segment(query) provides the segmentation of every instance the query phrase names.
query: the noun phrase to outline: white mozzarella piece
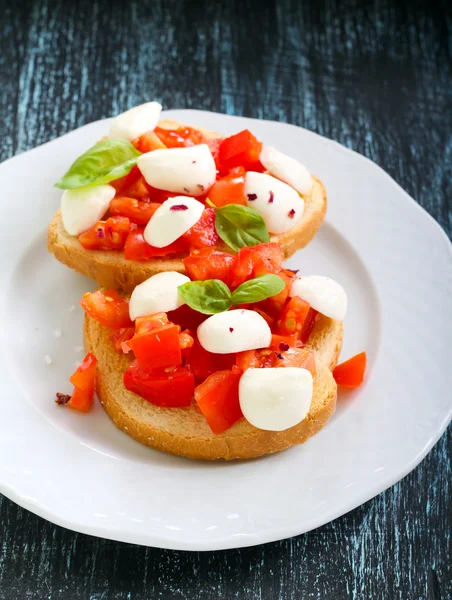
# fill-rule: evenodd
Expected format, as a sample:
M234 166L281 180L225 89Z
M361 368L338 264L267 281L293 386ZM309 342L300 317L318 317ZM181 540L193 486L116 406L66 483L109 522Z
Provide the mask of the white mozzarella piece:
M143 235L146 242L151 245L158 248L162 248L169 245L185 233L198 222L202 215L205 207L202 203L192 198L184 196L178 196L167 200L156 210L146 227Z
M206 144L201 144L190 147L155 150L139 157L137 163L140 170L148 184L155 188L177 193L185 193L192 196L200 196L211 187L216 179L216 165L210 150Z
M287 231L295 226L302 218L304 211L304 201L294 188L270 175L256 172L247 172L245 179L245 196L247 204L261 214L270 233L278 234Z
M332 279L322 276L313 275L296 278L293 282L289 296L298 296L308 302L315 310L328 317L341 321L345 318L347 310L347 296L345 291L342 286Z
M177 272L162 272L151 277L136 287L131 296L129 306L129 314L132 321L138 317L145 316L160 312L166 312L175 310L185 303L180 296L178 290L179 286L190 281L189 277Z
M273 147L264 147L261 152L260 161L265 168L274 176L288 184L300 193L306 195L311 191L312 185L312 178L307 168L301 163L295 159L281 152Z
M66 231L70 235L77 236L95 225L104 215L108 210L110 202L115 195L116 191L114 187L109 185L100 185L93 187L84 187L71 190L65 190L62 196L61 203L61 209L63 225Z
M109 139L124 139L130 142L139 137L148 131L153 131L159 122L162 106L157 102L149 102L135 107L117 116L112 122L110 126Z
M211 316L198 327L197 333L199 342L204 349L211 353L226 354L268 347L271 342L271 331L269 325L261 315L254 311L242 309L237 309L216 314Z
M246 370L239 381L239 398L241 409L246 420L257 428L270 431L280 431L288 429L300 423L308 414L311 404L313 393L313 379L311 374L307 369L292 367L285 368L251 368Z

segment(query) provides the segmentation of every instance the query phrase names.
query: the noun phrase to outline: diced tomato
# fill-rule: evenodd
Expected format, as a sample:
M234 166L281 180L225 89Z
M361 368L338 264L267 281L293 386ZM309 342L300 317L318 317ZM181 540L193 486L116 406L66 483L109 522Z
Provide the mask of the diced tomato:
M137 394L151 403L161 407L186 407L191 405L194 395L194 376L184 367L179 366L168 368L163 371L154 373L144 374L140 368L138 361L134 361L127 369L124 374L124 385L126 389Z
M233 366L231 370L226 370L218 371L209 376L204 382L196 387L195 392L195 398L200 409L207 421L210 427L215 434L221 433L229 428L243 416L240 406L238 391L239 383L242 372L237 367Z
M164 149L167 147L165 145L156 134L154 131L149 131L132 141L132 143L139 152L144 153L159 149Z
M134 336L135 330L134 326L111 331L111 336L110 336L117 352L122 352L126 354L132 350L127 343Z
M94 396L94 389L90 390L83 390L79 388L74 388L73 393L68 403L67 402L67 407L84 413L89 412L93 404Z
M236 360L236 366L243 371L249 368L270 368L274 366L276 359L275 351L268 349L263 349L261 350L251 350L237 353Z
M189 330L185 330L179 334L179 343L181 351L188 350L194 345L194 339Z
M245 281L258 276L269 273L280 274L283 257L280 244L269 242L254 246L240 249L235 258L231 268L232 276L231 287L235 288Z
M131 230L131 224L129 219L124 216L113 216L104 221L99 221L91 228L78 236L78 240L85 249L100 250L123 250L127 238Z
M204 141L208 146L211 152L215 162L218 171L219 169L220 171L219 150L222 140L222 138L209 138Z
M95 387L96 367L98 362L96 358L92 353L88 353L81 364L70 378L70 382L74 385L74 391L67 405L68 407L81 412L88 412L92 406L93 402Z
M198 340L195 340L193 345L188 354L187 353L186 365L194 375L197 382L204 381L208 376L217 371L228 369L231 369L235 362L235 354L216 354L206 351L201 345Z
M301 331L300 340L302 343L306 344L311 334L315 324L318 312L311 307L310 308L308 314L304 322L303 327Z
M215 206L220 207L230 204L235 204L246 205L245 195L244 191L245 175L246 173L244 167L236 167L226 176L219 179L217 181L210 190L208 194L209 199Z
M104 292L98 290L92 293L85 293L80 302L81 307L92 317L103 325L112 329L118 329L130 327L134 324L130 319L129 314L129 300L121 296L114 290L108 290Z
M315 356L313 351L303 348L289 348L288 350L276 353L276 359L274 367L293 367L308 369L314 377L316 373L315 364Z
M219 159L221 167L226 168L231 168L240 166L244 167L246 171L262 171L263 167L259 161L259 157L262 149L262 143L257 140L248 130L244 130L223 140L220 146L219 153Z
M200 249L213 246L218 243L219 238L215 226L215 210L211 208L206 208L201 217L196 224L192 227L182 236L186 241L190 248L191 249Z
M296 346L297 339L297 335L288 335L284 336L284 335L273 334L271 341L270 348L279 352L285 351L292 347Z
M168 367L177 366L182 363L182 358L179 339L180 327L173 324L169 324L161 327L152 329L145 333L135 335L128 344L132 349L139 364L142 372L145 375L153 371Z
M300 339L304 324L309 314L310 306L306 301L298 297L291 298L282 311L280 318L277 325L276 333L285 336L292 335L296 335L298 339Z
M274 323L275 319L263 310L255 305L254 303L253 308L253 309L263 317L270 327L272 327Z
M180 326L182 330L196 331L198 327L202 322L208 318L208 316L194 310L187 305L184 305L173 311L168 312L168 317L171 322L176 324Z
M141 201L134 198L130 198L123 196L116 196L110 203L109 210L112 215L121 215L129 218L131 222L140 225L146 225L160 205L159 203Z
M137 166L135 165L128 174L120 178L113 181L108 184L115 188L117 193L120 193L123 189L127 187L141 177L141 173Z
M285 305L292 285L293 277L289 276L284 270L278 271L278 276L286 283L285 288L278 294L274 296L269 298L261 303L262 308L268 312L268 313L276 318L278 318L282 310Z
M89 352L77 369L70 378L70 382L76 387L83 390L89 390L94 388L94 380L95 380L97 360L93 353Z
M214 248L207 248L194 252L183 260L185 268L190 279L197 280L218 279L228 284L230 277L231 266L234 261L234 256L227 253L218 251Z
M170 324L167 314L163 312L160 312L149 315L136 318L135 323L135 332L137 335L141 335L145 334L154 329L162 327L166 325Z
M187 251L187 242L182 238L180 238L168 246L161 248L157 248L150 245L143 238L144 226L139 226L132 230L127 238L124 249L124 255L127 260L149 260L153 258L165 256L173 254L180 254Z
M203 135L200 131L190 127L180 127L176 129L169 129L158 127L156 127L154 131L163 144L168 148L187 147L203 143Z
M136 165L134 166L129 173L129 174L111 183L116 190L118 195L129 197L144 201L150 201L150 189L144 178Z
M364 379L365 369L366 369L367 357L366 352L363 352L354 356L336 367L333 372L333 377L338 385L349 388L355 388L361 385Z

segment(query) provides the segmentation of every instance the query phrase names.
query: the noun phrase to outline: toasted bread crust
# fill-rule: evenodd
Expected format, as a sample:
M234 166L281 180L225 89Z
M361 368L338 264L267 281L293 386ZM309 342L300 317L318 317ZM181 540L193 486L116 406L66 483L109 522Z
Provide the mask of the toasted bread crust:
M172 271L185 272L182 255L165 258L157 258L147 261L131 261L124 258L124 252L85 250L81 245L76 237L68 235L63 226L61 212L57 211L50 225L48 233L48 248L60 262L96 281L101 287L113 288L130 294L136 286L155 274L164 271ZM313 177L313 187L311 193L305 199L305 210L302 220L291 230L282 234L272 236L272 241L280 242L285 259L289 257L298 250L306 246L313 238L323 221L327 206L326 191L322 184L317 178ZM179 123L166 120L158 124L167 128L178 127ZM206 137L220 137L219 134L200 129ZM225 246L224 250L233 252Z
M131 359L115 350L110 338L109 330L90 317L85 315L84 336L86 350L94 353L98 360L97 392L104 409L117 427L144 445L173 454L195 459L215 460L222 459L226 460L252 458L283 450L293 445L303 443L323 427L335 410L337 390L331 371L337 362L342 342L342 323L319 316L314 328L309 345L316 350L316 362L317 374L314 380L314 394L309 414L301 423L285 431L277 432L258 430L243 418L225 432L218 435L213 434L204 418L194 407L173 409L157 407L125 389L123 383L123 374Z

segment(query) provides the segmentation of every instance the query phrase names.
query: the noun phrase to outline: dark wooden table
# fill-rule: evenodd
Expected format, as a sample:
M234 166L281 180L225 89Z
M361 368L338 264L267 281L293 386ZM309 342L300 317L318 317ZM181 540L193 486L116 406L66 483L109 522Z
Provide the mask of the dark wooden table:
M370 157L388 172L452 234L452 99L451 14L446 1L305 2L287 1L187 2L83 2L37 0L33 2L1 2L0 71L2 129L0 159L7 158L93 120L108 116L150 99L160 100L166 108L191 107L291 122L312 129ZM248 549L202 553L163 551L93 538L59 528L0 498L0 599L117 599L180 598L216 600L233 598L268 599L447 599L452 597L451 519L451 428L421 465L399 484L334 522L297 538Z

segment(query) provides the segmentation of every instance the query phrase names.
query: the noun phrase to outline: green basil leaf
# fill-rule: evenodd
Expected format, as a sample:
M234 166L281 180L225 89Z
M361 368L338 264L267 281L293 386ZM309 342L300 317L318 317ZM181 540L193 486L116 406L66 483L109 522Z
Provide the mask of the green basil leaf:
M128 174L137 161L137 158L142 154L135 147L126 140L116 139L107 139L98 143L76 159L64 176L54 185L61 189L72 189L92 185L106 184L123 176Z
M245 282L238 287L232 294L232 301L234 305L252 303L261 301L278 294L285 288L286 283L279 276L272 274L265 274Z
M179 294L185 302L193 309L204 314L214 314L223 312L229 309L232 304L230 291L227 285L220 280L207 280L205 281L194 281L185 283L178 287Z
M258 245L259 243L271 241L263 217L255 210L249 207L234 204L230 204L216 209L215 227L220 238L235 251L239 251L242 247Z

